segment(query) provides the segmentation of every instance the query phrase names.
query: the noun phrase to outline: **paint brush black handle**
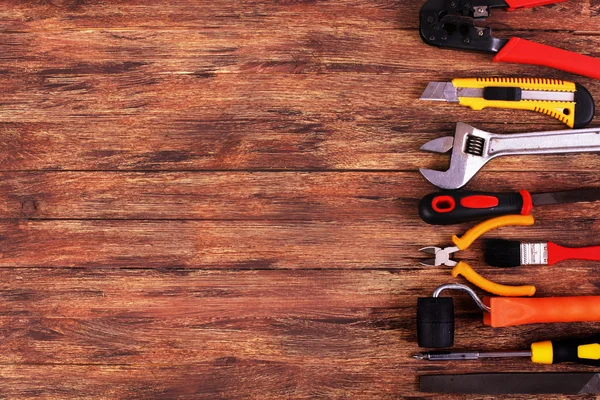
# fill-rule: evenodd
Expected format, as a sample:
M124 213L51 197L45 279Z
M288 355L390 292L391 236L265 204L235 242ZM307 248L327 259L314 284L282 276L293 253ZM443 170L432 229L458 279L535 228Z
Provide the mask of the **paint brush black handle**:
M461 190L453 191L443 191L429 194L422 198L419 204L419 213L424 222L434 225L447 225L479 220L505 215L514 214L529 215L532 208L531 194L525 190L515 193L502 193L480 192Z

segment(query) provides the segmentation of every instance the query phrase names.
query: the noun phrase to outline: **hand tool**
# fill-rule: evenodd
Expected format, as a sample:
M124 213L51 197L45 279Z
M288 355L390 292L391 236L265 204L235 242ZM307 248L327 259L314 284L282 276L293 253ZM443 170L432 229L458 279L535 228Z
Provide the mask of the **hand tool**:
M417 338L419 347L435 348L452 347L454 342L454 313L453 298L439 297L444 290L458 290L467 292L483 312L483 323L494 328L511 326L544 323L569 322L595 322L600 321L600 296L549 297L545 298L494 297L479 299L474 291L467 286L459 284L445 284L437 288L431 297L425 298L418 298L417 307Z
M505 296L532 296L535 292L536 288L530 285L518 286L511 286L498 284L490 281L477 274L466 262L462 261L457 262L452 259L452 254L462 250L466 250L477 238L490 230L500 227L513 225L522 226L530 226L534 224L534 218L530 215L509 215L488 220L481 223L472 228L461 238L455 235L451 238L455 246L443 248L432 246L423 247L419 250L435 257L420 262L421 265L428 266L437 266L444 265L453 267L452 272L452 276L456 278L460 275L476 286L490 293Z
M564 0L427 0L420 10L420 36L429 45L445 48L477 51L496 54L493 61L545 66L593 78L600 79L600 59L514 37L509 40L494 37L490 26L475 26L475 20L489 17L492 8L507 8L511 9L535 6L559 2Z
M552 242L522 243L516 241L496 239L485 240L484 252L486 263L492 266L501 267L516 267L522 265L551 265L564 260L577 260L600 261L600 246L596 246L576 248L570 248L561 246Z
M533 363L544 364L555 364L565 362L571 362L595 366L600 366L600 338L597 337L579 340L544 341L532 343L529 351L501 351L487 352L473 351L459 352L437 351L420 353L413 355L413 358L421 360L438 361L465 360L476 360L484 358L530 357Z
M420 98L422 100L457 102L463 106L467 106L474 110L481 110L485 108L501 108L527 110L543 113L559 120L571 128L583 128L591 122L595 113L595 107L594 100L589 91L579 84L559 80L549 79L521 78L476 78L474 79L455 79L450 82L430 82Z
M422 198L418 207L420 215L424 222L435 225L448 225L511 214L519 214L526 215L530 214L534 206L580 202L590 202L600 200L600 188L580 190L532 194L525 190L512 193L498 193L469 191L465 190L443 191L429 194Z
M448 171L437 171L429 169L419 169L424 177L433 184L443 189L458 189L465 185L487 162L496 157L507 155L553 154L593 152L600 152L600 128L577 130L572 130L499 135L483 131L463 123L457 123L455 137L450 136L442 137L431 141L422 146L421 150L439 153L445 153L452 150L450 165Z
M431 375L420 376L420 391L431 393L474 394L490 394L494 395L501 394L563 394L567 395L584 394L600 394L600 374L591 372L582 372L578 373L507 373Z

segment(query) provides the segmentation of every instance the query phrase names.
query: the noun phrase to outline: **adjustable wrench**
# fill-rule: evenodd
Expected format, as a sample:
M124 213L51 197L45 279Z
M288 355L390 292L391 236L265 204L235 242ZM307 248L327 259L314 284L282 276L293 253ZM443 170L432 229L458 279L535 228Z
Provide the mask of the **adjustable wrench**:
M454 137L448 136L435 139L422 146L421 150L439 153L445 153L452 150L449 169L445 171L439 171L421 168L420 171L425 178L434 185L444 189L457 189L463 187L487 162L496 157L508 155L555 154L593 152L600 152L600 128L526 133L516 134L498 134L482 131L464 123L457 123Z

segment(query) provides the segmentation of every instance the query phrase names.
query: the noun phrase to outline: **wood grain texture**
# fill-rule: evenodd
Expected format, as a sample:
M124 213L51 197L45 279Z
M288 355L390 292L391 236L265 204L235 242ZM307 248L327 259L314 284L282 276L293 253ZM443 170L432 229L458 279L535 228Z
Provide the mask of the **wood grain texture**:
M418 374L485 371L590 371L580 366L534 366L524 360L428 364L410 358L416 350L415 301L451 279L449 268L422 268L420 246L449 244L451 234L464 232L470 226L434 227L423 224L416 213L418 198L433 190L417 172L418 167L444 168L446 157L420 153L419 146L434 138L452 133L457 120L497 133L563 128L559 123L543 115L492 110L473 112L452 104L429 104L416 101L428 82L487 75L542 77L577 80L597 95L600 83L544 68L492 63L489 55L438 49L424 45L417 34L420 0L212 0L17 0L0 0L0 301L0 398L281 399L354 399L441 398L417 392ZM600 57L600 0L573 1L510 13L497 11L490 20L500 37L518 36ZM599 186L597 154L508 158L492 161L468 186L473 189L506 191L527 188L533 192ZM571 261L549 268L496 269L482 265L480 241L458 257L471 263L483 276L507 284L536 283L540 296L600 294L600 276L592 263ZM545 325L492 329L482 326L480 313L466 297L456 296L457 346L464 348L526 348L531 341L591 334L600 324ZM569 246L598 244L600 204L573 204L535 209L536 226L504 228L487 236L529 240L551 240Z

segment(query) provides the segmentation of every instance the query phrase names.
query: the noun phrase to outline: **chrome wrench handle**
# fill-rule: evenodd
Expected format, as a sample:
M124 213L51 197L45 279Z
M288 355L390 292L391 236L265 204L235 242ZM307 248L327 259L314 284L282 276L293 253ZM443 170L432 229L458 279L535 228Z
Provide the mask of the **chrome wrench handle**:
M487 154L490 158L507 155L555 154L600 152L600 128L593 128L591 129L554 131L513 134L492 134L488 144Z

